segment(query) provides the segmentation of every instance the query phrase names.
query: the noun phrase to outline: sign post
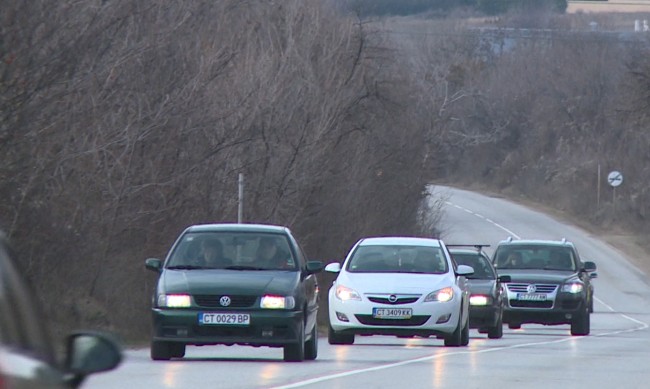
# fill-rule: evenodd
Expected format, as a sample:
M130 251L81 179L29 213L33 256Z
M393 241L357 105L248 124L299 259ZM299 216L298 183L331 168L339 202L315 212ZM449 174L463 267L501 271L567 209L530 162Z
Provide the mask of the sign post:
M611 187L612 185L613 191L613 205L615 209L615 201L616 197L615 193L616 187L620 186L622 184L623 180L623 174L618 171L611 171L608 175L607 180Z

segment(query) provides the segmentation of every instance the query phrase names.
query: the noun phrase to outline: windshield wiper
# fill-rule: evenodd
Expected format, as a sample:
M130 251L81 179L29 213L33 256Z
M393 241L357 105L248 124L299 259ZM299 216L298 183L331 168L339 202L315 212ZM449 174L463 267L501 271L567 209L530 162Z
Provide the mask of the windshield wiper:
M207 268L203 266L189 265L174 265L176 266L171 266L167 267L167 269L174 270L190 270L205 269Z

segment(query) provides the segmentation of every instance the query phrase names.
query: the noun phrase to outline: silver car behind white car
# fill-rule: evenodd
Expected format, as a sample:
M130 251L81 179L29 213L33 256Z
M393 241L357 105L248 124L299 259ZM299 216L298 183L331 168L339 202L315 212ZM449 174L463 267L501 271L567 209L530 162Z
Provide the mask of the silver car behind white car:
M342 264L336 262L328 264L324 270L338 274L329 291L329 328L328 339L330 344L354 344L355 335L388 335L404 337L436 337L444 340L445 346L466 346L469 342L469 289L465 276L473 274L473 268L464 265L456 266L443 242L439 239L408 237L374 237L361 239L352 248Z

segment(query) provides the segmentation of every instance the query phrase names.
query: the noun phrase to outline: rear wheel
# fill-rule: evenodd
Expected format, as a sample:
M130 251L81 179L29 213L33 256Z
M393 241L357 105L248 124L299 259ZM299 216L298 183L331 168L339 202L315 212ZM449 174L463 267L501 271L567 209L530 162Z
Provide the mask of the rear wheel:
M317 358L318 350L318 331L315 323L311 332L311 338L305 342L305 360L314 360Z
M571 335L578 336L584 336L590 334L590 316L588 306L585 311L580 314L574 316L571 323Z
M299 333L297 338L297 342L285 345L283 351L284 349L284 361L291 362L302 362L305 358L305 337L304 330L305 332L304 324L300 325Z
M503 334L503 328L502 315L499 315L497 322L494 327L489 327L487 331L488 337L490 339L497 339L502 338Z
M355 335L353 334L347 334L337 333L330 325L328 329L328 343L332 345L350 345L354 343Z
M171 346L170 342L158 341L152 341L150 348L150 355L151 359L155 361L166 360L170 360L172 356Z

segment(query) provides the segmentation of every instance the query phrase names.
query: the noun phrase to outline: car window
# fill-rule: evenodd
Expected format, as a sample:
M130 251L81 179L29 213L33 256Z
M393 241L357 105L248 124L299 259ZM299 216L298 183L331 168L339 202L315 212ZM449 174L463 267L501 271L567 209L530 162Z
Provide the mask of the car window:
M494 261L494 265L500 269L528 269L576 271L576 259L573 251L570 247L551 245L512 245L512 246L499 248L495 254Z
M474 274L466 278L473 279L495 279L496 275L488 259L484 256L478 253L452 253L452 256L456 262L460 265L466 265L472 267L474 270Z
M298 261L286 235L282 234L277 234L246 232L190 232L183 235L172 250L171 254L165 264L165 268L194 268L198 269L216 267L200 261L201 256L205 246L205 242L218 242L218 256L223 259L217 267L219 268L243 270L294 270L298 268Z
M423 246L389 245L370 245L366 246L358 246L352 254L347 265L348 272L357 272L384 273L388 272L440 274L448 272L448 264L440 248Z

